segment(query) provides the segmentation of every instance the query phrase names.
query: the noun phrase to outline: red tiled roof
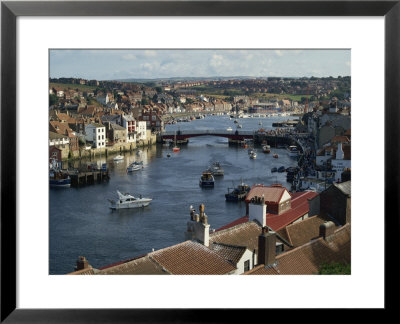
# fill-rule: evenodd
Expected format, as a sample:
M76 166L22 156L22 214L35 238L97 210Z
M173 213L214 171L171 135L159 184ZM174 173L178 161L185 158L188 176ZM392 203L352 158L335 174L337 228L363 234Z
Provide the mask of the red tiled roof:
M250 191L246 197L245 202L249 203L253 197L260 197L264 196L264 199L266 203L278 203L280 200L285 191L287 191L288 190L284 187L279 186L272 186L256 185L252 187Z
M217 275L228 274L236 270L234 266L212 250L199 243L191 241L185 241L185 242L160 250L150 253L149 256L170 273L176 275L194 275L198 274L209 275Z
M318 195L318 193L310 191L304 192L297 192L290 195L292 196L291 203L291 209L279 215L267 213L267 226L271 227L274 231L278 231L306 214L309 210L308 199L312 199ZM217 229L216 232L227 229L245 223L249 221L249 216L244 216L232 222Z
M275 231L277 231L282 228L290 224L301 217L308 213L309 209L308 199L314 198L318 193L311 191L307 191L309 192L304 192L300 195L296 196L296 198L292 198L291 203L291 209L279 215L267 213L266 224Z
M244 216L228 224L223 226L220 228L216 230L216 232L219 231L233 227L240 224L248 222L249 218L248 216Z
M260 265L245 273L245 275L258 275L281 274L285 275L306 274L317 274L321 265L328 263L337 262L347 264L351 263L351 229L350 224L347 224L336 230L333 235L329 236L327 241L321 237L292 250L281 254L276 257L276 263L274 266L266 268L262 265Z

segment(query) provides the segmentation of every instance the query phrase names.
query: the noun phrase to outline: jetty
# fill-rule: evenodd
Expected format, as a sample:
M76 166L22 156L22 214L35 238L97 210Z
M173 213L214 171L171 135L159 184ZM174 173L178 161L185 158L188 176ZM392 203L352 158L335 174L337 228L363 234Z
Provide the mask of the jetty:
M86 172L78 171L67 171L66 173L70 176L71 180L71 186L73 187L77 187L94 184L97 183L101 183L109 180L110 178L108 170L94 170L92 171L84 171Z

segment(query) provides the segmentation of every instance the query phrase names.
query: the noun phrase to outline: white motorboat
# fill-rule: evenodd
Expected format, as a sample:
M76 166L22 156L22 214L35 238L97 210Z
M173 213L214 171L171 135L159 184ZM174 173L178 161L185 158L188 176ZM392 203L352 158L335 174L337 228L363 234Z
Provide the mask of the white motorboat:
M250 159L256 159L257 155L255 151L253 151L250 155Z
M134 162L130 164L127 168L127 172L131 172L141 170L143 167L142 163L136 162Z
M118 198L118 200L116 201L109 199L107 199L111 202L110 208L113 209L125 209L132 208L145 207L149 205L152 200L151 198L142 198L141 194L138 198L133 196L128 193L123 194L117 190Z
M118 155L114 157L113 160L116 161L122 161L124 158L124 156L120 155Z

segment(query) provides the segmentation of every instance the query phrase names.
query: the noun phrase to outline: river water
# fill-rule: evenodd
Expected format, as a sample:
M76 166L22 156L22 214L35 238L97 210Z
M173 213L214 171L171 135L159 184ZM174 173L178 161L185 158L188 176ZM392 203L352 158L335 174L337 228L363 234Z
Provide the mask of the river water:
M189 208L192 204L198 211L198 206L203 203L211 228L217 229L236 219L245 215L245 203L226 202L224 195L228 188L238 185L241 179L248 185L280 183L290 188L286 180L286 173L271 173L271 167L294 166L298 163L289 157L285 149L272 148L271 154L263 154L261 147L257 148L257 159L250 160L246 149L227 145L229 140L221 137L205 136L190 139L188 144L181 146L180 153L172 153L170 148L158 144L144 149L140 155L133 152L125 153L125 160L114 163L113 156L97 158L97 162L107 162L110 172L109 182L77 188L50 189L49 216L50 233L49 274L64 274L73 271L78 256L85 256L93 267L98 268L120 261L128 259L182 242L189 217ZM209 129L224 130L229 126L236 130L236 124L227 116L207 116L207 118L165 126L167 131L193 129L204 130ZM115 211L110 211L108 199L115 199L117 195L116 190L154 199L149 207ZM199 187L199 179L202 172L215 161L219 161L226 172L223 177L217 177L214 189L203 189ZM272 122L298 118L285 116L281 117L239 119L242 130L273 129ZM131 173L126 173L126 167L135 160L142 160L145 166L142 170ZM272 153L278 153L279 159L272 158ZM76 161L75 168L81 162ZM167 157L167 153L171 153L171 157Z

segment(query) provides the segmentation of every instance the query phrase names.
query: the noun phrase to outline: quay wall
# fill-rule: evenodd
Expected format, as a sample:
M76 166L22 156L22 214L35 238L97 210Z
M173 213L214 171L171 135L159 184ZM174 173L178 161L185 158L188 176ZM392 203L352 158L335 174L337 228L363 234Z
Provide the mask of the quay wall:
M76 151L70 151L71 155L65 154L61 157L63 161L80 159L83 158L93 158L102 156L106 156L117 154L124 152L130 152L139 148L142 148L157 144L157 136L154 134L148 134L146 140L141 140L136 143L126 143L118 145L115 145L103 148L93 148L88 150L84 149L80 149Z

